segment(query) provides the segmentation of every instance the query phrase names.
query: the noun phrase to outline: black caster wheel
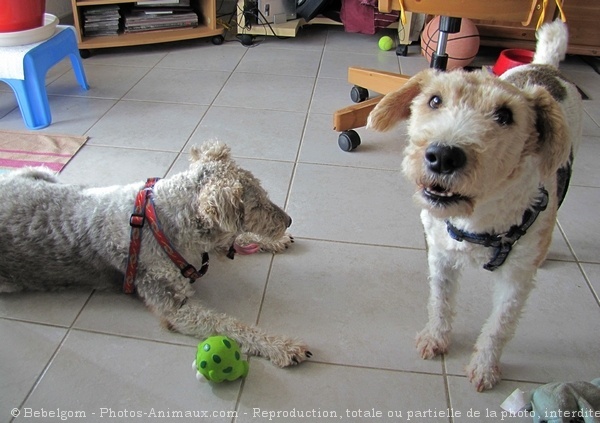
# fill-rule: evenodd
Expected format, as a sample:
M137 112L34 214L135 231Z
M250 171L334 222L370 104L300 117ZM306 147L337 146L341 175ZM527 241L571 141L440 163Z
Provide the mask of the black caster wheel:
M349 131L344 131L339 135L338 140L338 144L340 148L344 151L348 152L352 151L358 147L361 143L360 136L356 131L352 130L347 130Z
M402 56L406 57L408 53L408 45L398 45L396 48L396 55L398 56Z
M252 46L254 37L252 35L248 34L239 34L238 37L240 41L243 46Z
M369 95L369 91L366 89L362 87L357 86L353 86L350 93L351 98L354 103L359 103L364 101L368 99Z
M221 35L217 35L212 38L212 40L211 40L214 45L219 45L223 44L224 40L224 37Z
M81 58L86 59L92 56L90 50L86 49L82 49L78 51L80 52L79 53Z

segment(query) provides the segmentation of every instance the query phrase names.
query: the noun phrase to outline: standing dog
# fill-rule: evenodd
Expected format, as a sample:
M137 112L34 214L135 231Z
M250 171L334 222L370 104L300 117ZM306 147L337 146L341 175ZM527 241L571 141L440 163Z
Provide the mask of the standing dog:
M461 268L468 263L486 268L494 282L493 310L478 339L466 374L479 392L491 388L500 381L499 361L503 348L513 335L527 297L534 285L534 278L548 251L559 205L566 193L573 157L581 135L582 100L575 86L565 80L557 71L558 63L565 56L568 36L566 24L557 21L540 28L535 56L532 64L513 69L496 79L485 71L478 72L425 70L411 78L400 90L386 95L368 117L368 127L382 131L389 130L398 122L407 119L409 140L402 166L404 174L418 187L415 197L422 208L421 217L427 239L430 288L429 321L417 338L417 350L427 360L448 351L452 323L455 291Z
M266 356L276 365L282 367L302 362L311 355L304 344L289 338L268 335L231 317L211 311L192 298L193 291L188 280L201 276L202 270L198 272L184 260L182 266L170 256L174 251L182 257L198 258L210 251L251 253L260 248L274 253L285 249L292 239L285 233L292 219L270 200L257 179L249 172L237 167L230 157L229 148L219 143L206 143L199 150L192 149L192 162L188 170L156 182L153 188L144 188L144 183L102 188L89 188L59 183L54 174L43 168L28 168L12 172L0 178L0 293L24 290L47 290L61 287L88 286L101 289L109 276L123 275L130 270L128 263L137 267L131 290L135 289L145 304L157 314L168 328L200 338L219 333L235 339L247 354ZM140 251L130 254L130 225L141 231ZM159 222L151 221L150 209L143 207L132 214L134 203L140 195L152 206ZM241 238L260 243L243 247L234 243ZM168 239L167 248L163 250L159 240ZM153 236L154 227L161 230L161 236Z

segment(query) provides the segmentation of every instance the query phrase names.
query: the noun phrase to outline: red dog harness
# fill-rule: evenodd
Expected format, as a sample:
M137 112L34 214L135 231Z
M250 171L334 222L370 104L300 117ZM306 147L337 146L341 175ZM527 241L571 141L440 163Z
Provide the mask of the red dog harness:
M129 253L123 288L125 293L130 294L135 291L135 287L134 283L137 271L141 246L142 229L147 218L149 222L151 231L161 247L171 260L180 270L182 275L190 280L190 283L201 277L207 272L209 263L209 257L207 252L202 253L202 264L200 270L198 270L184 259L174 248L161 228L156 212L153 198L154 194L153 188L155 184L160 178L149 178L146 183L144 189L140 190L136 197L134 209L130 219L130 224L131 228Z

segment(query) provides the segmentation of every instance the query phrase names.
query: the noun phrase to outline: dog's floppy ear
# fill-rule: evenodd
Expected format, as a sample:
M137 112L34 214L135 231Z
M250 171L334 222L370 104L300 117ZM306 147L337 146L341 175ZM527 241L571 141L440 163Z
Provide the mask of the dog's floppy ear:
M399 90L386 94L368 116L367 128L383 132L392 129L395 125L401 121L409 118L411 111L411 105L414 98L421 92L421 88L424 80L432 71L426 70L420 72L408 80Z
M199 216L205 228L210 229L215 227L219 228L225 232L237 232L242 223L243 213L243 200L242 202L243 189L242 185L237 181L232 184L217 183L213 184L207 184L200 193L198 199L198 210Z
M571 143L565 117L563 112L559 105L545 88L537 86L526 89L534 104L534 108L536 115L536 128L538 135L537 144L534 149L541 158L541 171L544 178L550 177L557 172L560 167L568 161L571 150Z
M200 162L219 161L225 161L230 160L230 148L223 143L216 141L207 141L199 147L195 146L192 147L190 152L191 156L191 161L193 162L202 161Z

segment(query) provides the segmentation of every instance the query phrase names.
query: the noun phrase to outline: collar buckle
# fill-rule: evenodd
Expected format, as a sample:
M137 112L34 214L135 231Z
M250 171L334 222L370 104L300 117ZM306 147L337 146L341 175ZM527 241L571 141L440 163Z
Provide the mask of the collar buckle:
M141 228L144 226L145 222L145 215L143 214L139 214L133 213L130 217L130 221L129 223L131 227L136 228Z

